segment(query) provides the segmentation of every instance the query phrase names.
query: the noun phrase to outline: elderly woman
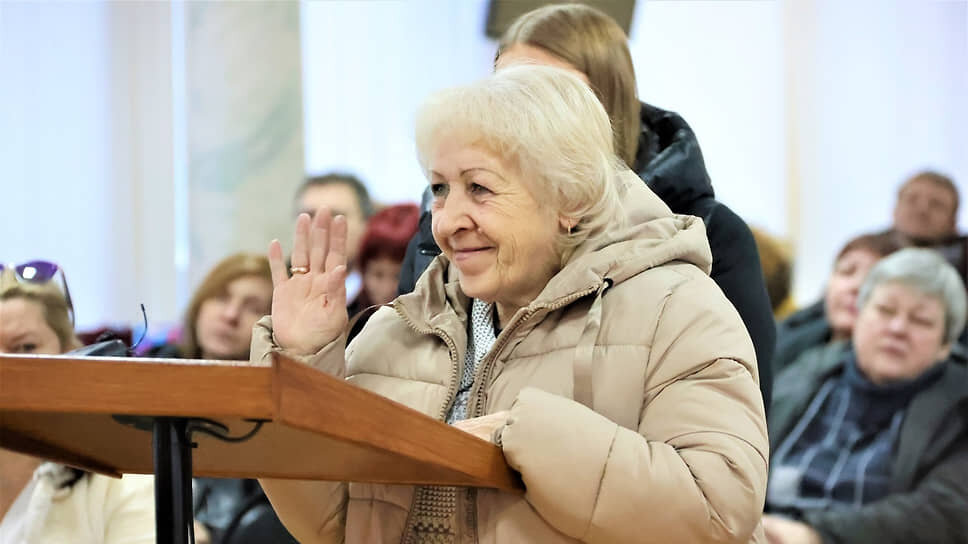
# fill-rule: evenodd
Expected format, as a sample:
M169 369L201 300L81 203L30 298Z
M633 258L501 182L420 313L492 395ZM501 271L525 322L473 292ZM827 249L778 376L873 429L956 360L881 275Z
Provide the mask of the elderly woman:
M764 522L770 542L786 544L831 542L926 543L964 543L968 528L968 371L946 361L952 343L966 323L966 292L956 271L939 255L928 249L904 249L880 261L870 272L858 296L858 314L851 342L816 347L780 376L773 406L771 432L772 456L767 510L778 514L766 516Z
M882 234L869 234L856 237L847 242L836 256L827 282L822 300L791 315L777 326L777 347L773 359L773 369L777 375L783 370L795 363L803 353L816 346L850 339L857 316L857 296L870 269L881 259L902 248L894 236Z
M716 198L695 133L682 116L639 101L636 78L626 34L613 19L601 11L586 5L555 3L529 11L517 18L500 39L495 59L495 70L522 63L556 66L571 71L590 85L603 105L611 121L615 153L674 213L699 217L704 221L712 257L710 275L739 313L753 341L764 403L769 405L773 373L769 364L775 347L776 329L754 239L750 230L742 219ZM430 256L440 252L434 242L428 218L422 216L420 230L408 250L401 277L401 293L410 292L416 279L429 263Z
M68 542L80 544L150 544L155 542L154 488L152 476L135 475L113 478L0 450L0 544L35 544ZM0 353L17 354L59 354L81 346L73 330L72 309L64 292L52 280L59 267L46 261L34 261L0 269Z
M524 66L503 70L488 80L436 94L418 113L416 136L419 157L433 191L433 233L443 252L421 277L414 292L379 310L345 351L345 220L325 212L298 218L292 256L292 278L287 277L278 241L268 249L275 287L272 315L256 325L252 357L260 362L279 349L317 368L496 442L528 488L523 496L493 490L319 482L264 481L263 485L283 521L300 542L731 542L749 542L758 529L765 489L767 442L752 345L738 315L707 274L711 259L701 220L675 215L615 157L609 118L591 90L578 77L556 68Z

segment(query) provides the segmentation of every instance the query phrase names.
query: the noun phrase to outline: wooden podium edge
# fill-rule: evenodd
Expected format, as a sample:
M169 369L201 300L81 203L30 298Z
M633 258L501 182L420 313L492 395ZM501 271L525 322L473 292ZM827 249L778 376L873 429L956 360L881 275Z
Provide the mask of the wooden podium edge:
M273 394L276 401L274 420L288 426L338 438L372 450L391 450L415 462L441 465L462 476L464 481L452 485L492 488L520 493L524 487L519 475L508 466L499 447L455 428L398 402L354 385L277 352L273 354ZM320 396L332 404L326 418L319 418L318 413ZM365 412L348 412L345 406L369 406ZM420 437L434 437L438 442L430 443Z
M17 432L4 429L2 433L3 437L2 445L4 449L53 461L65 465L116 478L120 478L122 474L113 467L98 462L88 457L72 453L61 448L35 439Z

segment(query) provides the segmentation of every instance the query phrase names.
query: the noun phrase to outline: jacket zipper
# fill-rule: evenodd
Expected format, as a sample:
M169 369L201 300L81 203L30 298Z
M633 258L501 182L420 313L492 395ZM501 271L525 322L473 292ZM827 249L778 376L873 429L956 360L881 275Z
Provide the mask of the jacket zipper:
M460 367L456 344L449 335L440 329L430 328L421 328L407 315L399 304L392 304L395 311L414 332L423 335L433 335L442 339L448 348L452 364L451 373L451 377L444 403L437 417L438 420L444 421L450 407L456 399L456 394L460 378L460 374L462 371Z
M486 397L484 393L491 378L491 373L497 356L508 343L513 331L536 314L543 311L551 312L566 306L579 299L597 292L598 286L592 286L559 299L548 305L530 309L519 318L514 320L502 333L499 342L495 344L486 358L482 362L475 378L475 385L471 393L474 400L473 410L468 413L468 418L482 416L485 408Z

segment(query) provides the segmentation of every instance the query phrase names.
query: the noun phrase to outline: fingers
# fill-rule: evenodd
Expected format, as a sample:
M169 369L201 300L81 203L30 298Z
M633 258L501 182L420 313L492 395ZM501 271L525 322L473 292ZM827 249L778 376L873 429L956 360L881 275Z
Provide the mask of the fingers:
M291 256L291 267L307 267L309 264L309 245L310 217L305 213L298 215L293 242L293 248Z
M330 271L326 279L325 291L327 294L327 304L338 304L346 307L346 294L345 281L347 274L347 267L344 265L334 270Z
M314 217L310 234L311 246L309 258L309 266L311 271L315 273L323 273L324 260L328 249L331 218L330 211L325 206L321 206L317 211Z
M325 257L325 271L333 271L340 266L346 267L347 222L345 217L341 215L333 219L330 226L329 245L329 250Z
M272 282L274 287L278 286L288 278L280 242L278 240L274 240L269 244L268 257Z

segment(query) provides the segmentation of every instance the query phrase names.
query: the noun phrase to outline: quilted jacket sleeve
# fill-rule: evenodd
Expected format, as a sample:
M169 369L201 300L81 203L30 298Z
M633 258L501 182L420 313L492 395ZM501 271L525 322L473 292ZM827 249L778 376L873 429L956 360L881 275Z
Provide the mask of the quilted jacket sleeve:
M344 542L348 484L341 482L306 481L275 479L259 479L260 483L280 519L292 535L301 543L335 544ZM324 347L316 354L310 357L292 357L308 365L339 377L346 377L344 354L345 338L341 337ZM271 317L265 316L254 326L251 350L251 360L257 362L271 360L271 353L282 350L273 340Z
M711 282L686 282L666 296L652 341L639 428L626 429L573 400L531 388L522 389L510 412L510 420L500 436L509 464L520 471L527 488L526 498L544 519L565 534L589 543L622 542L665 542L746 543L758 528L766 491L768 448L763 402L758 387L753 347L741 320Z

